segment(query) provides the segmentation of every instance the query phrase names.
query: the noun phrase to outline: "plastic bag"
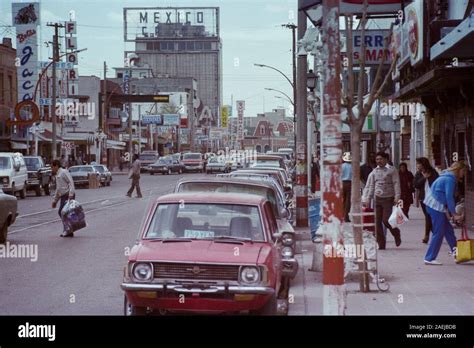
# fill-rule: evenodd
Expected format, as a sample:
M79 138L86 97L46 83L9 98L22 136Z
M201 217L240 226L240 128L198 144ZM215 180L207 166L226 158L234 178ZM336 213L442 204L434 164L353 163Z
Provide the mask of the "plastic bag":
M86 227L87 225L85 220L85 216L84 211L82 207L78 201L72 199L67 201L61 212L63 223L65 228L69 233L74 232L81 229Z
M392 210L392 213L388 221L392 228L397 228L410 220L406 217L402 210L399 206L394 206Z

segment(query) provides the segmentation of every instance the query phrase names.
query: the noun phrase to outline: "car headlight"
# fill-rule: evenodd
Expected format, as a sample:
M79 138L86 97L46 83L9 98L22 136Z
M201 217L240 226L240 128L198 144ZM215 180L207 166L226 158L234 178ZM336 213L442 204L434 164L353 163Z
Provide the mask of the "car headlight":
M149 281L152 279L153 273L152 265L148 263L138 263L134 265L133 270L133 275L136 280L141 281Z
M294 256L293 249L291 247L287 246L283 248L282 249L282 257L286 258L290 258Z
M241 271L241 281L245 284L254 284L260 282L260 273L257 267L243 267Z
M290 245L294 244L294 235L290 233L283 233L282 237L282 241L283 245L288 246L292 246Z

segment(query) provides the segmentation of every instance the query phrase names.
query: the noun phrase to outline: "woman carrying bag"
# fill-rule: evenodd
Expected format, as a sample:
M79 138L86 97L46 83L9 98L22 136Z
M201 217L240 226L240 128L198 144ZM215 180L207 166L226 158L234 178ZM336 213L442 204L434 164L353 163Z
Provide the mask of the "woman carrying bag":
M449 215L450 213L456 221L461 219L462 215L456 213L455 200L455 194L457 187L457 183L463 179L466 173L467 169L466 165L464 161L460 161L454 163L451 167L440 175L433 183L431 187L431 191L425 196L424 203L432 221L433 235L424 259L425 264L430 265L439 265L443 264L436 260L444 237L449 245L451 253L455 256L456 240L453 228L450 222Z

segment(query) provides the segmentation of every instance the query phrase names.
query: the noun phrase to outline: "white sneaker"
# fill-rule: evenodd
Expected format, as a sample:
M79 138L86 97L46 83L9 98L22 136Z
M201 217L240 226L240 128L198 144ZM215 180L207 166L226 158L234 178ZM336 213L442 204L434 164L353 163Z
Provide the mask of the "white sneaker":
M442 265L442 263L436 260L429 261L425 260L424 259L424 263L427 265Z

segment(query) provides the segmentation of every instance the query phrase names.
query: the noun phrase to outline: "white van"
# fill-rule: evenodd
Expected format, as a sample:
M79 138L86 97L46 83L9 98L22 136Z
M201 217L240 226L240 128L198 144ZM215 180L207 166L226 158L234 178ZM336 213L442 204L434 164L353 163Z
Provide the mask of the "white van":
M27 182L28 177L27 168L22 153L0 153L0 183L2 188L5 193L9 193L15 195L18 191L22 199L26 198Z

